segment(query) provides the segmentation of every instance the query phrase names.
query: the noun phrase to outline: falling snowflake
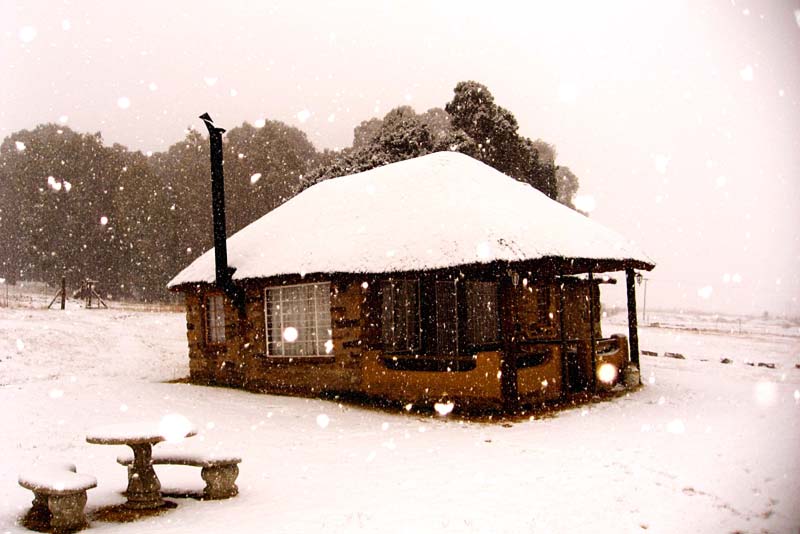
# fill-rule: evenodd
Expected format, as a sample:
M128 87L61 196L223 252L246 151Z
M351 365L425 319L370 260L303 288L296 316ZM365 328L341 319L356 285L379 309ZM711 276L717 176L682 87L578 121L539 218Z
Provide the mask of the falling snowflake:
M61 124L65 124L67 123L69 119L67 115L61 115L58 120Z
M69 31L71 28L71 21L68 19L63 19L61 23L62 30L67 31Z
M762 407L771 407L777 402L777 386L774 382L766 381L761 381L755 384L753 394L757 404Z
M20 351L24 350L25 346L25 344L23 340L21 339L17 339L16 342L16 347L18 351Z
M209 87L213 86L217 83L218 79L217 77L203 77L204 81Z
M489 259L491 255L491 249L490 244L484 241L477 244L476 248L476 252L478 257L483 260Z
M232 88L229 93L231 97L235 97L238 95L238 91L237 90Z
M441 416L445 416L449 414L453 411L455 404L452 402L445 403L435 403L434 408L437 413Z
M149 90L152 91L156 91L158 88L157 84L154 82L150 82L148 86Z
M680 419L675 419L667 424L666 428L669 433L676 434L685 434L686 428L684 422Z
M173 413L163 416L159 423L159 433L164 437L167 442L180 442L191 433L194 427L186 417L180 414Z
M754 77L754 71L752 65L747 65L739 71L740 76L744 81L748 82L753 81Z
M336 118L335 114L333 113L331 113L328 117L328 122L331 123L335 122Z
M123 96L123 97L118 98L117 103L118 107L122 109L127 109L130 107L131 103L130 99L127 97Z
M326 414L319 414L316 418L316 422L319 427L323 429L327 428L330 422L330 417Z
M589 213L593 212L596 208L596 202L595 198L591 195L577 195L574 199L574 204L577 209L582 212Z
M101 216L100 220L100 224L103 225L107 225L108 223L108 218L105 216Z
M53 399L57 399L63 397L64 393L64 391L60 389L55 388L49 391L49 397Z
M561 83L558 90L558 94L560 102L569 103L574 103L577 99L578 95L578 91L577 86L571 83Z
M254 123L255 127L260 128L264 127L266 123L266 120L262 118L258 118Z
M657 171L661 174L666 174L668 165L670 158L667 156L658 154L653 157L655 167Z
M705 286L698 289L697 293L699 297L705 299L709 299L711 296L713 292L713 287L711 286Z
M25 142L17 141L15 143L16 150L22 152L20 151L24 151L26 148Z
M331 354L333 350L333 341L329 338L324 344L326 354Z
M296 113L297 120L298 119L301 123L305 123L310 117L311 113L308 109L304 109Z
M298 336L298 331L295 327L289 326L284 329L282 336L285 341L291 343L297 340Z
M23 26L19 31L19 37L21 41L25 43L29 43L33 41L37 36L37 31L35 27L31 26Z
M261 173L254 173L250 178L251 185L256 183L261 179L262 175Z

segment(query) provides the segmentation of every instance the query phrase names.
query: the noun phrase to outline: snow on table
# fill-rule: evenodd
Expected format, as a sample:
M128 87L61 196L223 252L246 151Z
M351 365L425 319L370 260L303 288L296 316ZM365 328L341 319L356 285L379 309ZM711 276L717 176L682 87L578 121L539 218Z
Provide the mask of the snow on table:
M93 444L120 445L143 444L154 444L163 441L178 441L197 434L197 428L186 421L177 420L173 422L163 420L159 422L142 422L120 423L90 429L86 437L86 441Z

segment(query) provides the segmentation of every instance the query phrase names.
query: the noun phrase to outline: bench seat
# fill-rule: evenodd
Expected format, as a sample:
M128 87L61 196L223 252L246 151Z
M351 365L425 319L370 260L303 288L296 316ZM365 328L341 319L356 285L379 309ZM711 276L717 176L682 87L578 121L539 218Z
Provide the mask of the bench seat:
M208 452L178 449L164 449L154 448L152 455L152 465L178 465L200 467L202 479L207 483L203 493L205 499L222 499L232 497L238 494L238 488L235 483L239 473L238 465L242 460L238 456ZM130 467L133 462L133 453L118 455L117 462L124 466Z
M38 517L49 519L50 526L57 531L73 531L83 528L87 524L84 512L85 505L87 500L86 490L96 487L97 483L95 476L76 473L75 465L71 463L54 463L50 464L39 464L19 474L18 481L19 485L34 492L31 514Z

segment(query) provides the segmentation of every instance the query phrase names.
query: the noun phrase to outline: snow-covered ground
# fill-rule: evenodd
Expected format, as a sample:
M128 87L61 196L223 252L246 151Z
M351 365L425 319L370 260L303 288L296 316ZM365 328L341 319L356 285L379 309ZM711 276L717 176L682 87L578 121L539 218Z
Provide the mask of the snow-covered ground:
M17 471L41 459L68 459L98 478L98 488L88 491L91 532L292 532L510 532L800 532L800 368L800 337L730 336L644 327L640 333L642 349L658 352L660 357L642 357L644 388L621 398L563 411L551 417L494 422L461 420L458 415L392 413L328 401L255 394L234 390L165 382L188 374L183 314L128 309L85 310L72 306L66 312L24 308L0 308L0 533L26 532L16 521L29 508L32 494L17 485ZM114 459L125 447L86 444L86 431L97 425L158 418L170 413L184 414L201 429L193 443L241 454L240 496L222 502L173 499L179 506L163 514L131 523L109 523L91 517L102 507L124 502L125 471ZM203 489L197 468L160 466L158 470L164 489ZM776 363L777 369L746 366L745 361ZM687 360L663 358L663 352L682 352ZM625 330L619 325L605 325L605 333ZM724 356L734 361L726 366L718 361Z

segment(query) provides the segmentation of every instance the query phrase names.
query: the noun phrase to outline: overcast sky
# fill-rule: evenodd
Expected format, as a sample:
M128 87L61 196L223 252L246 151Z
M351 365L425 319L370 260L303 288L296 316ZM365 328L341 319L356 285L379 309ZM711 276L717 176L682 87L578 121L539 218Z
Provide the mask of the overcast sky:
M568 166L580 177L582 198L596 205L591 217L637 241L659 265L649 275L648 306L747 312L800 313L800 55L800 1L549 2L333 2L323 5L301 2L15 2L0 0L0 137L47 122L62 122L81 132L101 131L106 142L146 151L162 150L183 137L185 126L202 127L196 116L207 110L219 125L229 128L266 117L300 127L319 149L348 146L357 123L407 103L421 112L448 102L457 81L473 79L488 86L499 104L514 112L523 135L557 145L559 164Z

